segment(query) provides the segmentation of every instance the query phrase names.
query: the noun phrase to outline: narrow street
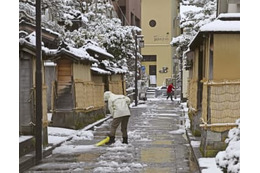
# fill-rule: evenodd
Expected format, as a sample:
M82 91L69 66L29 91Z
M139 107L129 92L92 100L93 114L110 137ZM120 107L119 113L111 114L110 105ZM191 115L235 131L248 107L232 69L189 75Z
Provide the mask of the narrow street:
M187 139L184 127L184 114L178 103L163 99L161 100L155 100L151 99L146 102L146 104L140 105L136 108L131 109L132 115L130 119L128 128L129 144L127 145L121 143L121 132L119 127L118 129L116 139L116 143L110 146L105 146L97 147L93 145L104 138L108 132L111 119L105 122L100 126L93 129L94 136L90 141L83 138L84 133L78 136L78 140L69 141L54 150L52 155L42 160L42 163L25 172L87 172L91 173L118 172L147 173L183 173L196 172L198 171L196 165L193 161L188 140ZM74 150L73 148L78 148Z

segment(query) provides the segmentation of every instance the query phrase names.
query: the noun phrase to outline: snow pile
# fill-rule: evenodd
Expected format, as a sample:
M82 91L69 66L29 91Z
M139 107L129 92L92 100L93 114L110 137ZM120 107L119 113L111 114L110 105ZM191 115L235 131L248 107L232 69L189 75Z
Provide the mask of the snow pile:
M185 129L181 128L180 129L172 131L169 131L170 134L185 134L186 130L185 132Z
M67 137L76 133L77 131L75 130L62 128L56 127L48 127L48 135L51 136L60 136Z
M229 144L228 145L225 151L222 151L217 154L216 158L216 162L219 168L220 167L224 172L235 173L239 173L240 171L240 119L238 119L236 123L238 124L238 127L236 128L231 129L229 132L228 137L225 142Z
M217 166L215 160L215 158L200 158L198 159L200 167L204 168L203 170L202 168L202 173L223 173Z
M188 111L189 109L187 105L187 102L183 102L185 103L181 103L181 106L183 110L185 122L185 128L188 129L189 129L191 125L189 124L191 124L190 121L188 114Z
M200 143L202 142L198 141L191 141L191 146L195 147L196 148L200 147Z
M66 142L64 143L59 147L55 148L52 153L55 154L57 153L62 154L69 154L82 153L86 152L91 151L95 148L97 147L93 145L67 145Z
M71 141L82 140L93 140L94 137L93 132L94 131L89 130L87 131L83 130L79 131L75 130L62 128L56 127L48 127L48 140L49 144L55 145L62 142L66 141L68 138L72 137Z
M94 139L94 135L92 130L87 130L89 131L80 131L75 135L74 135L72 140L93 140Z

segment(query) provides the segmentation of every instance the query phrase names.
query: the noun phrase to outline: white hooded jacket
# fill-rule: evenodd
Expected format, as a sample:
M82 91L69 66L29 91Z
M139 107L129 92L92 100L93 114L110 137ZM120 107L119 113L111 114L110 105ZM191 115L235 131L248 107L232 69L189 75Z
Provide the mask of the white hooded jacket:
M108 101L108 108L114 119L115 118L126 116L130 116L130 109L129 111L130 99L126 96L122 95L118 95L111 93L113 92L107 91L104 94L104 101Z

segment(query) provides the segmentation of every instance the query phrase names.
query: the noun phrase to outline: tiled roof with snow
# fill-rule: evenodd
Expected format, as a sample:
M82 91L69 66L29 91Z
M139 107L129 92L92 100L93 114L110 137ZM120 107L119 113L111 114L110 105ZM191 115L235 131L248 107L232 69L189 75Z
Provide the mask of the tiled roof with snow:
M99 74L111 75L111 72L105 70L97 67L93 67L92 65L91 70L97 72Z
M114 58L114 56L106 51L106 50L98 46L97 43L93 42L95 41L87 40L87 44L82 47L87 50L91 50L95 52L97 52L111 58Z
M91 56L82 48L74 48L70 46L66 45L68 46L66 48L54 49L50 49L44 46L42 42L42 51L47 55L55 56L56 55L63 53L70 54L68 55L74 56L81 60L87 60L93 62L99 62L99 61ZM29 46L33 48L36 48L36 42L35 31L24 38L20 38L19 40L19 44L21 45L25 45Z
M62 48L57 51L57 54L61 52L62 53L67 53L75 56L81 59L82 60L87 60L93 62L99 62L99 61L91 56L83 49L79 48L74 48L69 46L66 48Z

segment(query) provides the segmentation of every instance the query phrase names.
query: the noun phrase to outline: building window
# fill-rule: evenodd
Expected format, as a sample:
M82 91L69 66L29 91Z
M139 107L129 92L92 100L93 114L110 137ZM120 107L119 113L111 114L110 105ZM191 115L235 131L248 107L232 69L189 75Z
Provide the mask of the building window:
M156 55L143 55L143 60L141 61L156 61Z
M149 68L149 75L156 75L156 65L150 65Z
M151 20L150 19L149 24L151 27L155 27L156 25L156 21L155 20Z

